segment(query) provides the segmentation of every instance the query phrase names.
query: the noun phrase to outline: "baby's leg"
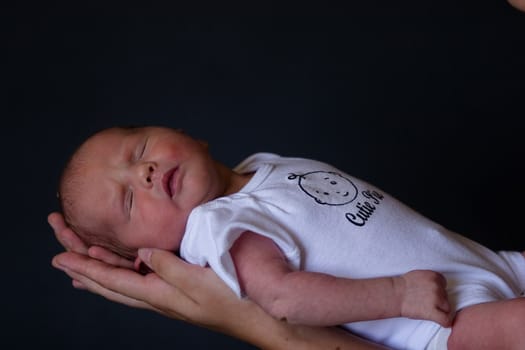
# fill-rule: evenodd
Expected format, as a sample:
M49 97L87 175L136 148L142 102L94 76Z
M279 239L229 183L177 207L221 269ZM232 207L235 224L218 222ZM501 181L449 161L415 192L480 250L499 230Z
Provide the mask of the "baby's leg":
M457 314L453 324L452 332L448 342L448 350L466 350L470 349L481 350L485 349L490 350L498 349L513 350L525 349L525 298L517 298L501 301L484 303L471 306L462 310Z

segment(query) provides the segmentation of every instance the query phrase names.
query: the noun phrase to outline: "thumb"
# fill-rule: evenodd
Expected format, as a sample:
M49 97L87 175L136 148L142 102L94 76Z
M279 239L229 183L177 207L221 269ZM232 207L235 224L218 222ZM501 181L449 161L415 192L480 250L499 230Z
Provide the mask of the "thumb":
M137 271L139 263L143 263L146 264L149 268L155 271L155 269L152 265L152 263L151 258L155 249L151 248L139 248L138 251L138 256L135 261L134 266Z
M154 272L164 279L175 278L173 279L184 278L187 270L180 265L187 265L184 261L173 254L172 252L160 249L152 248L140 248L138 251L138 258Z
M168 283L181 289L181 290L190 291L197 289L203 285L199 281L206 276L206 269L197 265L190 264L181 259L171 252L164 250L152 248L139 248L138 253L139 257L142 261L146 265L162 279Z

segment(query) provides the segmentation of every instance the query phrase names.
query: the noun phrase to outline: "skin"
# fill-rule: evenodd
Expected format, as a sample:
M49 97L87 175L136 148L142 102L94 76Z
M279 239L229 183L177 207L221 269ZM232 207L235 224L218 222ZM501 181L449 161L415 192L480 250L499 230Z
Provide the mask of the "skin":
M95 207L94 216L85 215L89 223L101 216L122 243L134 248L151 247L174 250L180 245L186 220L191 210L196 206L217 197L238 191L250 177L239 175L211 159L204 144L170 129L158 128L144 128L130 135L120 130L110 130L97 135L86 143L81 151L84 155L87 179L81 192L84 213ZM400 316L433 320L445 326L450 325L450 312L442 276L432 271L413 271L401 276L364 280L352 280L301 271L292 271L273 242L252 232L245 232L231 250L238 272L240 281L248 296L273 316L304 324L317 325L334 325L346 322ZM520 299L475 305L462 310L455 319L449 345L449 349L493 349L501 345L502 339L509 342L505 349L522 349L525 345L525 336L518 326L525 324L525 312L515 312L525 308L525 298ZM170 169L177 169L172 193L165 190L161 183ZM93 257L108 262L110 254L107 250L92 248L88 253ZM493 327L493 315L504 321L505 327ZM307 286L303 299L295 293L297 286ZM78 275L71 275L81 287L87 284ZM317 305L310 303L314 296L323 300ZM276 289L261 288L272 284ZM306 305L309 313L303 313Z
M76 227L86 227L95 232L111 232L116 240L122 245L134 250L140 247L153 247L174 251L179 248L188 216L193 208L212 199L238 191L248 180L250 176L242 176L230 170L210 157L205 143L194 139L177 130L159 127L148 127L129 130L115 128L102 131L89 138L76 153L75 158L80 167L82 178L77 185L78 190L73 199L77 204L77 208L70 219ZM168 179L173 179L170 183L166 183Z
M89 290L110 300L133 307L151 310L172 318L182 320L238 338L262 349L273 350L295 349L302 350L324 350L328 349L350 350L378 350L387 348L367 341L335 328L327 328L299 326L281 322L270 316L254 303L246 299L239 299L218 277L211 269L185 263L169 252L155 249L141 249L139 254L152 272L146 275L142 275L130 269L130 262L100 247L88 248L72 230L66 226L61 213L51 213L48 219L57 239L68 250L53 257L52 265L66 273L73 279L73 284L76 288Z
M525 0L508 0L509 4L517 9L521 11L525 11Z
M186 221L192 209L215 198L239 191L249 179L251 175L240 175L212 159L205 144L173 129L156 127L130 129L111 128L91 136L80 148L75 157L82 179L78 181L75 201L80 209L73 219L78 227L96 224L92 231L110 231L116 240L128 248L152 247L173 251L177 250L183 237ZM432 271L411 272L401 276L370 279L343 279L323 274L292 270L272 240L248 231L236 243L231 252L245 293L273 316L290 322L320 326L333 326L350 322L403 316L436 321L444 326L450 325L450 307L447 299L445 278ZM320 300L317 304L311 306L311 300ZM276 288L263 288L269 284ZM138 256L135 266L141 261Z
M245 232L233 245L231 253L242 288L247 295L275 317L293 323L317 326L329 326L365 320L372 320L396 317L405 317L432 320L446 327L451 324L451 315L446 290L446 280L442 275L435 272L422 270L412 271L401 276L379 278L359 279L340 278L321 273L293 270L288 264L280 249L270 239L251 232Z

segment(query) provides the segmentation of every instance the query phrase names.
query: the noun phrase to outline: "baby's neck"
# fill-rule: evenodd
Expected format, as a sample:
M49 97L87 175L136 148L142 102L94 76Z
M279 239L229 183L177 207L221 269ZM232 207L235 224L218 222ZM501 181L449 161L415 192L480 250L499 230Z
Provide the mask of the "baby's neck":
M238 192L247 184L252 177L254 173L240 174L227 167L223 165L219 165L218 168L219 173L222 177L224 181L224 191L223 195L227 196L228 195Z
M231 189L233 190L228 194L239 192L250 180L253 177L254 173L241 174L234 172L233 171L234 175L233 174L232 178L235 178L235 182Z

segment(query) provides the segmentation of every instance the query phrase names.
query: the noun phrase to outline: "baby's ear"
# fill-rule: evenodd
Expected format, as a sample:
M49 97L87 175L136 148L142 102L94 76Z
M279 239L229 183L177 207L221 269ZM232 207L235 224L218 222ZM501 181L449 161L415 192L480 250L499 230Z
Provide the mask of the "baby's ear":
M140 259L141 258L137 256L134 262L134 270L144 275L153 271Z

